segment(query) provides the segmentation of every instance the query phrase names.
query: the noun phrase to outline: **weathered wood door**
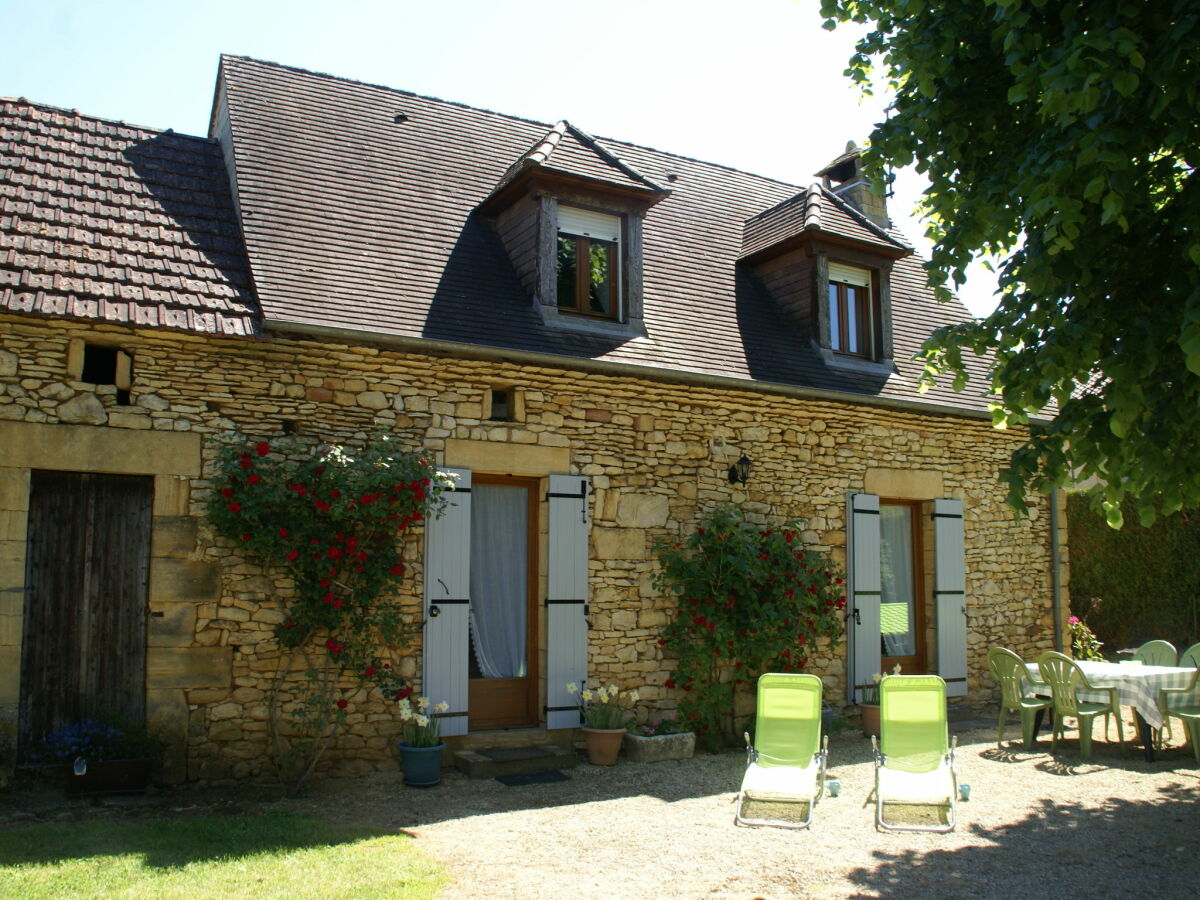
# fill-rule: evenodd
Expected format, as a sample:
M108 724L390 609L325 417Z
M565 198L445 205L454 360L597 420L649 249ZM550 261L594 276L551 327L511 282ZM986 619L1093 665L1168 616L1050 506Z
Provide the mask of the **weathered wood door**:
M153 481L150 477L43 471L34 471L31 476L18 742L23 756L30 751L42 734L88 715L104 715L141 723L145 713L146 622Z

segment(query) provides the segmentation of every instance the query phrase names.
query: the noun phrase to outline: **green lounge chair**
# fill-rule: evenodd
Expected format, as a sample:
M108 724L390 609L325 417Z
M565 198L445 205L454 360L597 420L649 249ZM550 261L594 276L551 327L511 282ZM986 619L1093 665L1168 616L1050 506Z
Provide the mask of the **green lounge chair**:
M954 760L956 741L948 736L945 681L935 675L885 676L880 683L881 713L881 733L878 746L873 736L872 745L875 755L876 830L949 832L956 826L957 782ZM945 823L936 825L904 824L886 819L885 809L888 804L946 807Z
M1073 659L1055 651L1046 651L1039 656L1038 664L1044 680L1050 685L1055 710L1052 749L1052 753L1057 750L1058 742L1064 733L1064 721L1066 717L1074 717L1078 723L1081 755L1084 760L1090 759L1092 732L1095 717L1102 715L1106 716L1106 734L1108 715L1115 715L1120 746L1124 751L1122 717L1116 688L1100 688L1093 686ZM1079 700L1076 693L1077 689L1105 693L1109 699L1104 702Z
M1172 667L1176 665L1177 654L1174 646L1165 640L1152 640L1143 644L1133 653L1133 660L1140 661L1143 665Z
M828 738L821 737L821 708L823 684L817 676L806 674L767 673L758 679L754 744L747 735L747 765L737 799L736 824L804 828L811 824L814 807L824 790ZM800 821L750 818L744 816L744 804L749 801L807 803L806 817Z
M1002 743L1004 730L1009 712L1014 711L1020 715L1025 749L1034 749L1036 742L1036 722L1038 715L1054 705L1050 698L1031 695L1026 688L1026 682L1031 681L1024 663L1018 655L1012 651L1001 647L993 647L988 652L987 665L1001 687L1002 694L1000 704L997 738L998 747ZM1049 686L1036 681L1048 693Z

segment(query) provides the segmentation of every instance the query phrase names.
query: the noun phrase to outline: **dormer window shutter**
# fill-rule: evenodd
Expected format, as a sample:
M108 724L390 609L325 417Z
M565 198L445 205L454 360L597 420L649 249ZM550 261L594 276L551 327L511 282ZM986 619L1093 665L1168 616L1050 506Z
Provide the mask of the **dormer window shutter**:
M560 204L557 211L558 231L570 234L584 236L598 240L620 243L621 231L621 217L565 206Z
M871 283L871 274L869 270L830 261L828 265L828 275L829 281L869 288Z

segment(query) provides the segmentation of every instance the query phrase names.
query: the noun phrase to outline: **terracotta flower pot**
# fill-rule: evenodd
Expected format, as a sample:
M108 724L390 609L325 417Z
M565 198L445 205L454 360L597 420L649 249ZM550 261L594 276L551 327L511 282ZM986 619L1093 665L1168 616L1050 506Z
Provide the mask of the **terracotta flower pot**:
M861 723L864 736L880 735L880 706L876 704L870 704L860 703L859 708L861 715Z
M594 729L583 726L589 761L592 765L605 766L611 766L616 764L623 740L627 732L625 728L613 729Z

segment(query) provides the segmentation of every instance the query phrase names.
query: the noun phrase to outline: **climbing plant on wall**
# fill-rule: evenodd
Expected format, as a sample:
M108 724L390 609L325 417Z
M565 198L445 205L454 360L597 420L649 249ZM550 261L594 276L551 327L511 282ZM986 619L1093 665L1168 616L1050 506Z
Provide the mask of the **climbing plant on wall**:
M271 742L282 779L296 786L309 774L345 724L354 693L367 686L389 699L402 699L412 691L384 654L407 644L417 625L403 616L397 591L407 571L401 554L404 532L440 510L444 484L429 461L383 436L358 449L338 447L307 448L237 441L222 452L208 508L209 519L216 532L272 569L286 573L292 588L276 598L284 616L273 632L281 650L269 698Z
M747 522L739 508L724 504L703 515L694 532L678 543L657 543L658 567L655 584L678 604L658 643L678 657L678 665L665 686L683 691L679 711L703 745L714 748L737 736L736 708L738 692L753 690L757 677L765 671L798 672L805 668L811 649L823 638L835 643L843 633L846 598L843 574L821 553L802 545L802 522L793 519L776 526L757 526Z

